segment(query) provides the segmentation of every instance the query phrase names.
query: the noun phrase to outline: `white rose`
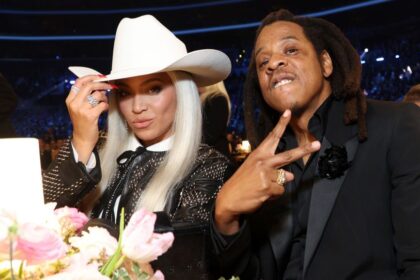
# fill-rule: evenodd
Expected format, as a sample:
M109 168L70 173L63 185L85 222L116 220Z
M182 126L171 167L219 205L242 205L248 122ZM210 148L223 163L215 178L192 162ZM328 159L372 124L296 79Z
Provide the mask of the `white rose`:
M90 259L95 259L99 258L101 252L105 252L106 256L110 256L116 251L118 244L117 240L109 234L109 233L106 229L99 227L89 227L87 231L83 231L81 236L72 237L68 240L72 246L80 250L80 253L84 255L85 258Z

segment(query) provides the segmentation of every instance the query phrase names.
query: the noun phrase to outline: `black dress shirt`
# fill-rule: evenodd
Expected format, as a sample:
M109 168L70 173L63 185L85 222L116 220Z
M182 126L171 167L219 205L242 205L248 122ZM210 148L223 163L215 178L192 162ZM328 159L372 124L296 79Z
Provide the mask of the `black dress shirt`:
M292 196L293 233L292 245L288 264L283 276L283 280L302 279L303 275L303 267L306 235L308 222L311 193L318 160L318 153L313 153L305 165L302 159L294 162L285 168L294 174L294 180L289 185ZM328 111L331 103L331 96L320 106L309 122L308 127L309 131L320 143L325 133ZM297 147L298 145L296 138L292 130L288 128L285 133L280 142L278 150L281 151L289 150Z

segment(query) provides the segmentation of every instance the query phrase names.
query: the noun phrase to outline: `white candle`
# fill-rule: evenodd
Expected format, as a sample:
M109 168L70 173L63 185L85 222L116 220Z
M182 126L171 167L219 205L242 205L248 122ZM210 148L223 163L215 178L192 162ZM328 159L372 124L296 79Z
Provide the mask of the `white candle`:
M32 138L10 138L6 139L0 139L0 210L4 210L8 212L14 213L19 217L27 217L25 218L35 217L42 211L44 203L40 162L39 146L38 139Z

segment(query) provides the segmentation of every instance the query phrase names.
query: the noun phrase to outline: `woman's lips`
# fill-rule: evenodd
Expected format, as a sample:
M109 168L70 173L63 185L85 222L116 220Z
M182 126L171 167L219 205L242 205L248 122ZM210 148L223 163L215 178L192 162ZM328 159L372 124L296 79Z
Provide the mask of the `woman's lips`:
M151 125L152 121L154 120L152 119L146 119L144 120L137 120L133 122L133 125L134 127L139 129L146 128Z

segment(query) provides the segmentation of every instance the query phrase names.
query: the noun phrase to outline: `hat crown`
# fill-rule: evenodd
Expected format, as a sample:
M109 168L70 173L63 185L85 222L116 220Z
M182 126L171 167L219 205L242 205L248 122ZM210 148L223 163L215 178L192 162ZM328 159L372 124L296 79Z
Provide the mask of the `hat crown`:
M146 15L136 18L124 18L119 24L115 37L111 73L128 71L135 68L141 68L146 72L161 68L162 69L186 55L187 51L185 44L180 40L168 29L155 18L150 15Z

